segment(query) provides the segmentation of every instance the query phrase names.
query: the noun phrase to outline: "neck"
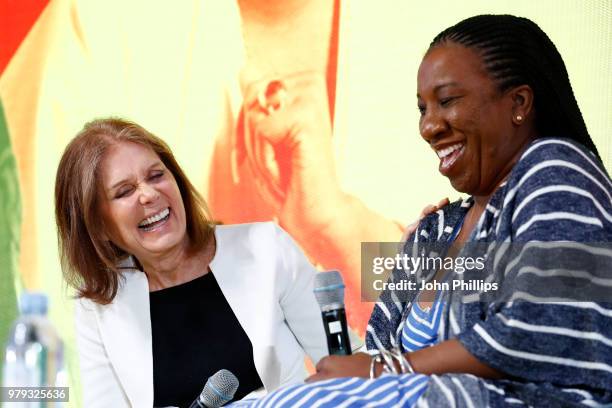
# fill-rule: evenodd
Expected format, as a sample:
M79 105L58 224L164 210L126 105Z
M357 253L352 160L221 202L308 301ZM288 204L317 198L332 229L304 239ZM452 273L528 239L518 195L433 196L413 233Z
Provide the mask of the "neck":
M519 160L525 150L533 140L535 140L537 136L534 129L530 128L522 134L518 134L513 138L517 139L520 138L523 142L519 144L519 146L509 160L507 160L506 165L498 172L498 176L492 184L494 186L491 190L484 194L477 195L473 195L474 205L478 208L485 209L492 196L502 184L506 181L515 165Z
M478 209L484 209L488 203L493 194L492 192L491 194L484 196L473 196L474 201L473 208Z
M187 242L185 244L161 255L147 257L143 259L139 258L141 264L148 279L150 292L178 285L187 282L205 274L208 272L208 265L211 259L210 252L208 248L195 254L189 254Z
M511 172L507 172L503 173L503 177L502 175L495 184L495 188L487 194L483 195L474 195L472 196L474 203L472 207L473 211L479 215L483 212L490 200L493 195L497 190L503 183L507 178ZM514 164L512 162L512 167Z

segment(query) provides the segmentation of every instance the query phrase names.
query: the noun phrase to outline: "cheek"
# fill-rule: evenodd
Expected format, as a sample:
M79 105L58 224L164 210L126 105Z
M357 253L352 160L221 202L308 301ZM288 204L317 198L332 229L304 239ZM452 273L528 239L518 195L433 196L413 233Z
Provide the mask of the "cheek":
M131 210L131 206L126 203L122 202L121 203L117 202L109 206L104 215L104 220L106 224L111 230L115 231L119 231L132 224L134 216L133 215L133 211Z
M164 192L171 198L174 203L174 205L179 205L184 208L184 205L181 193L179 188L176 182L171 182L164 186Z
M112 210L111 206L107 204L108 205L101 205L98 212L100 214L102 223L104 229L108 231L109 228L112 228L115 223L114 220L114 215L112 214Z
M472 104L463 103L465 104L460 104L448 110L446 114L446 120L454 130L462 134L468 141L478 135L480 127L481 110L478 109Z
M105 232L110 240L119 245L121 241L120 237L121 235L121 227L122 223L118 220L116 216L110 212L109 212L107 216L103 218Z
M450 109L447 113L446 118L447 116L447 120L453 127L461 129L464 125L468 117L469 116L462 112L462 109L458 108L453 108L455 109Z
M457 116L457 120L461 120L466 128L476 133L482 124L481 118L486 117L486 115L483 115L483 110L478 108L475 104L469 104L464 106L461 112L456 112Z

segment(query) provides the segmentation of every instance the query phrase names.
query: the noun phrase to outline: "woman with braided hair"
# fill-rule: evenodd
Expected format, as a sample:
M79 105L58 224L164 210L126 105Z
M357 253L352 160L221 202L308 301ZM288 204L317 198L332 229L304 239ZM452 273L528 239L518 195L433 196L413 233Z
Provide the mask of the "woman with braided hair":
M484 270L459 273L457 269L425 268L410 272L395 268L389 282L440 283L432 290L383 291L371 316L366 337L368 353L322 358L308 384L281 389L259 401L240 402L257 406L380 406L467 407L524 405L533 406L601 406L612 402L612 303L610 297L610 277L612 230L612 181L603 166L587 130L570 83L563 60L548 36L531 20L506 15L481 15L464 20L436 35L422 61L418 72L417 91L421 135L439 157L439 169L456 190L470 195L467 199L452 203L423 219L404 247L404 254L423 253L433 257L432 245L447 257L481 256ZM455 280L465 283L478 277L499 289L487 292L477 285L455 288ZM443 286L452 280L451 290Z

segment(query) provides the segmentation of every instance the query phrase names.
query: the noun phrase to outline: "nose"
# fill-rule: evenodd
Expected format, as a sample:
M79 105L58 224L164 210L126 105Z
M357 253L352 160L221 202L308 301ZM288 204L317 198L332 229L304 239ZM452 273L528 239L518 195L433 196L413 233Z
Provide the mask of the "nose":
M442 137L449 127L447 122L437 109L429 109L421 116L419 127L421 135L430 145L433 144Z
M142 205L146 205L155 202L159 197L159 192L152 186L146 183L142 183L139 187L140 193L139 200Z

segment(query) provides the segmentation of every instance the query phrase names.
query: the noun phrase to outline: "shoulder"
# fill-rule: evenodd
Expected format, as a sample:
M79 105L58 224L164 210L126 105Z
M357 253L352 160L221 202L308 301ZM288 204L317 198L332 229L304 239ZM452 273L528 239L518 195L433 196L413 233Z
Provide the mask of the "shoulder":
M535 141L527 148L513 170L509 180L508 195L506 200L514 198L514 195L519 193L524 196L544 187L549 187L546 191L552 192L559 191L570 191L572 186L578 187L598 196L606 197L609 202L612 189L612 182L601 162L589 151L581 145L569 139L551 138L543 138Z
M552 239L565 240L573 236L579 240L593 239L606 241L610 239L612 231L612 182L605 169L598 159L581 145L568 139L545 138L534 141L526 150L512 172L508 181L506 193L503 199L503 205L508 224L512 225L516 236L522 235L526 239Z
M95 313L97 309L101 306L89 299L85 298L77 298L75 300L74 309L77 321L84 321L88 320L89 316Z
M217 225L215 229L217 237L238 237L238 236L246 238L253 236L257 236L274 234L276 231L280 229L274 222L254 222L252 223L233 224L221 225Z
M539 184L549 184L561 181L565 184L579 184L596 185L601 184L608 192L611 188L610 178L602 164L594 154L581 145L569 139L555 138L541 138L532 142L522 155L519 161L513 170L511 176L511 181L521 185L522 189L535 187Z
M565 138L546 137L544 138L539 138L532 141L521 157L520 161L540 159L565 157L566 158L572 158L576 159L580 158L597 162L598 160L594 154L581 144L571 139Z
M101 304L87 298L82 297L75 299L75 303L74 310L77 322L85 322L92 323L95 315L104 315L108 310L116 308L116 304L123 304L128 299L135 297L141 297L143 293L148 293L148 289L146 275L141 271L135 268L135 264L133 264L133 260L124 260L119 263L122 269L117 292L112 302L108 304Z
M87 298L78 298L75 300L74 313L74 321L76 332L76 338L80 345L83 340L101 342L99 335L99 326L98 322L100 313L104 311L105 305L100 305Z
M215 259L218 263L221 260L234 260L238 258L245 260L249 259L253 262L263 262L267 263L281 260L288 247L294 244L292 240L285 231L273 222L258 222L254 223L227 225L220 225L215 227L215 235L217 242L217 246Z
M258 248L263 247L268 247L272 244L277 242L280 237L286 234L280 227L273 222L256 222L254 223L224 225L219 225L215 227L215 235L217 240L218 246L222 246L226 245Z
M216 226L217 249L211 265L219 283L233 281L234 285L238 284L235 278L241 276L241 282L247 282L244 276L257 277L260 285L264 282L272 282L272 286L281 287L297 275L296 266L306 262L305 258L295 243L288 234L273 222Z

